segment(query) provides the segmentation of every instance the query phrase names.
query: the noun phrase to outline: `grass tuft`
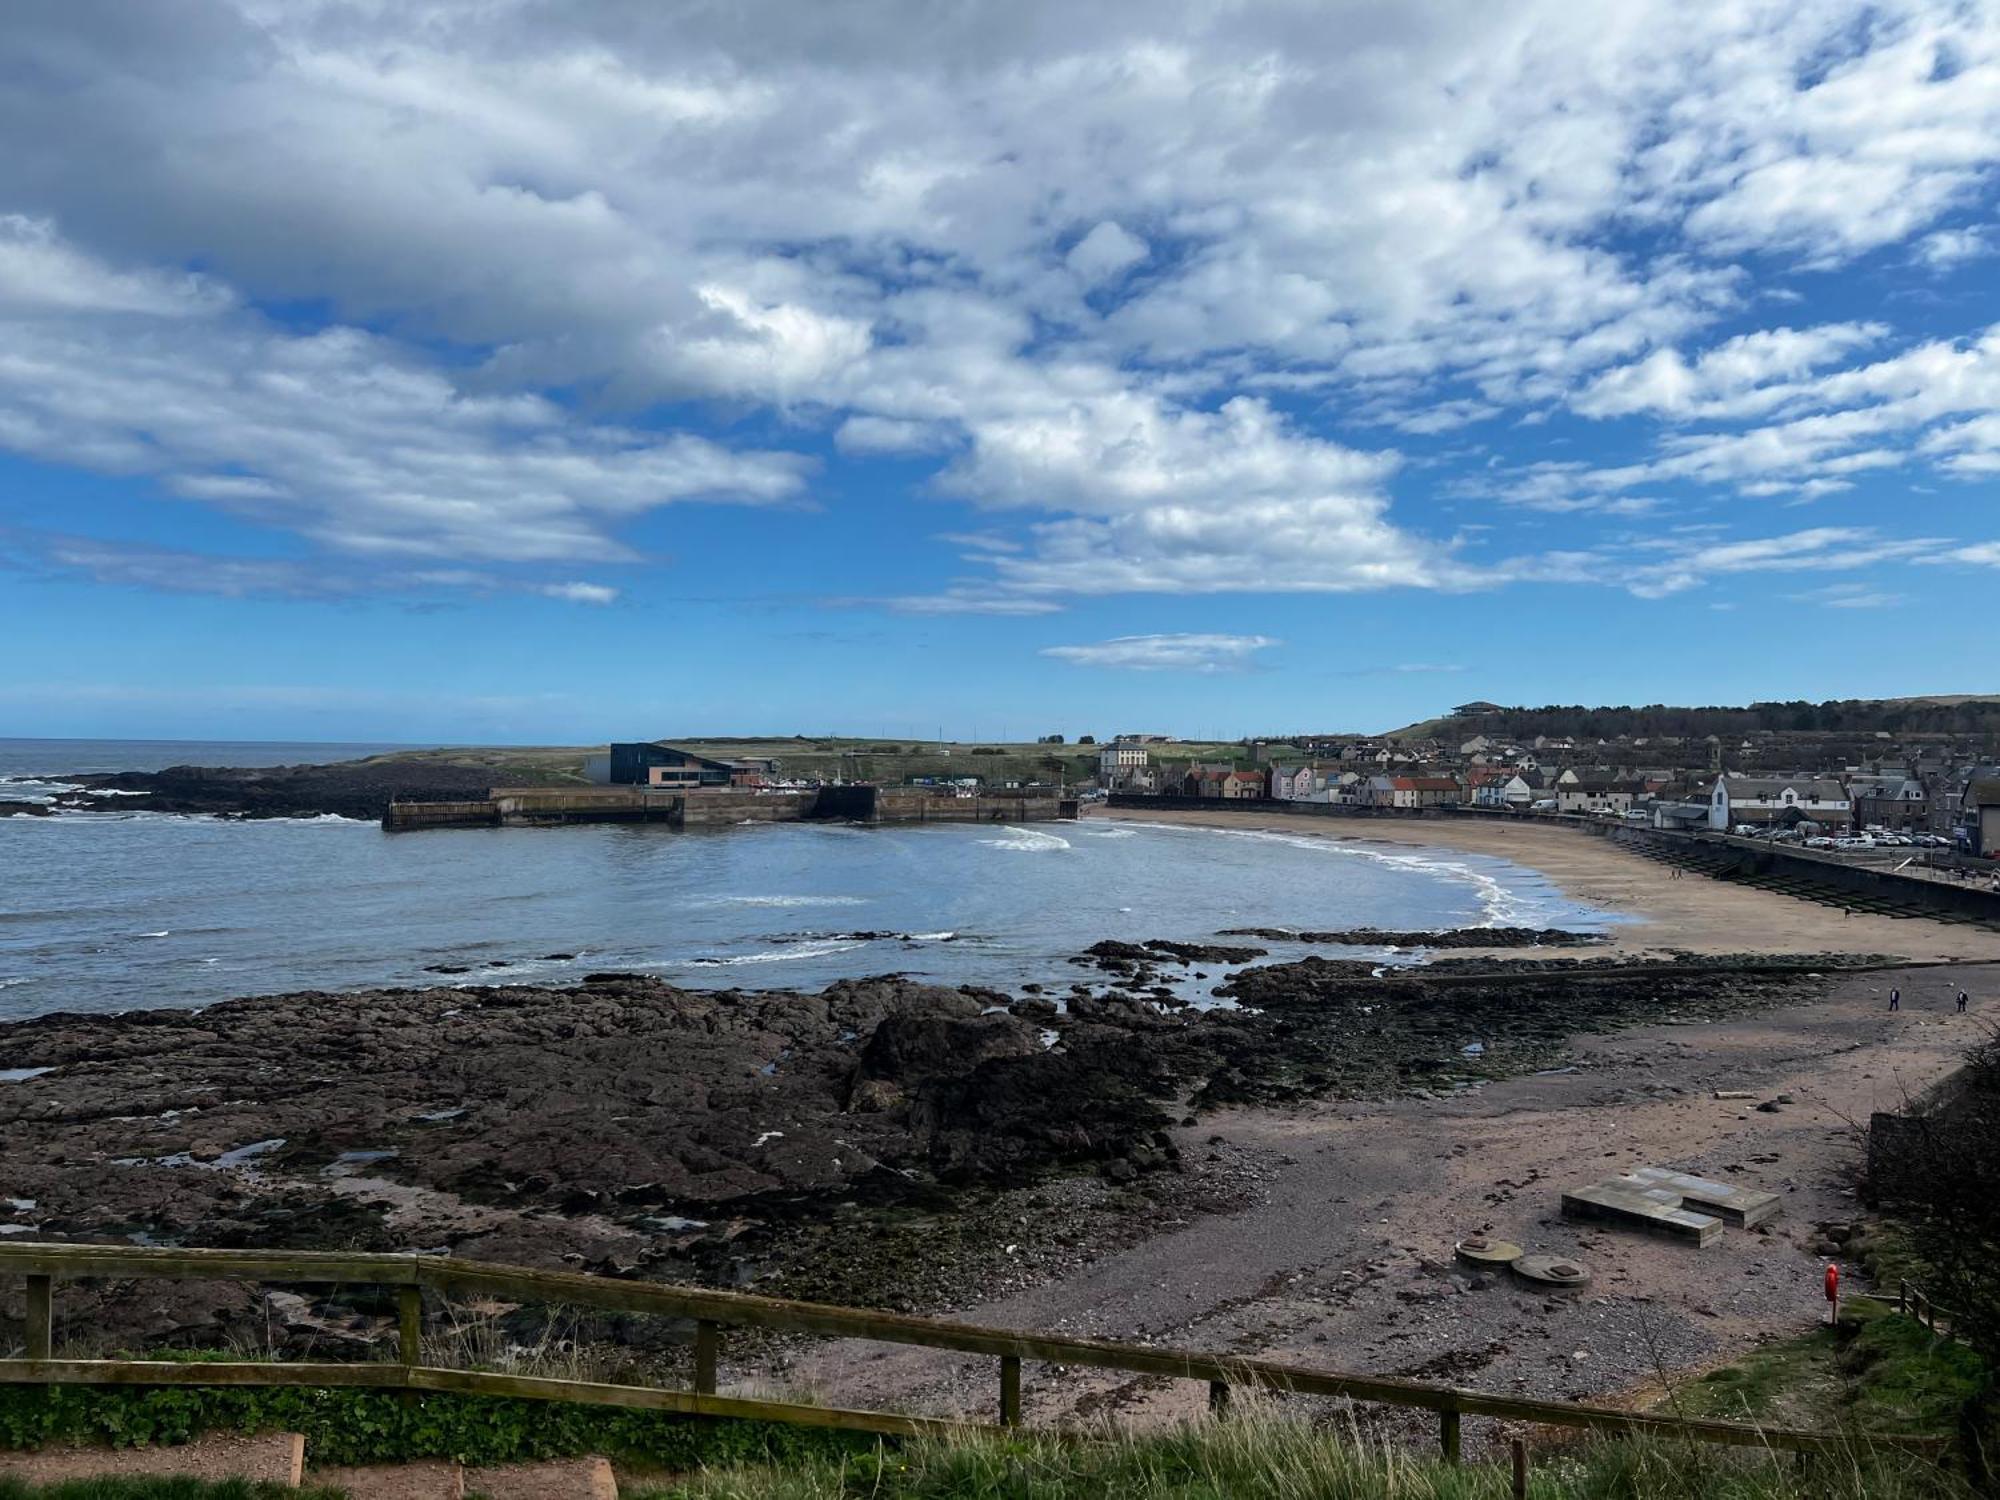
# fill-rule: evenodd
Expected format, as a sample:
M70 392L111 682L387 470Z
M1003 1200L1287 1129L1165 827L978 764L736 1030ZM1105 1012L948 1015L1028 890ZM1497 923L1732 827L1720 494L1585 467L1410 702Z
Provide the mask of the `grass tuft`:
M641 1496L641 1500L1081 1500L1438 1500L1502 1500L1513 1492L1506 1463L1476 1462L1456 1466L1338 1428L1262 1414L1150 1434L1084 1442L1039 1438L918 1443L840 1459L778 1468L741 1466L711 1470ZM1529 1475L1531 1500L1957 1500L1970 1494L1954 1476L1925 1461L1859 1447L1853 1453L1817 1457L1802 1471L1792 1456L1709 1446L1625 1441L1586 1444L1537 1457Z

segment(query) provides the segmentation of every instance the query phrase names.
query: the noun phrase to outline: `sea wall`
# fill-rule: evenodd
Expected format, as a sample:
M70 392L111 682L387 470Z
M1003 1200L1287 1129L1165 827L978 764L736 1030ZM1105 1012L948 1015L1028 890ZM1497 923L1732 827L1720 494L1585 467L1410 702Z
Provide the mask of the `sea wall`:
M444 827L498 826L500 819L498 807L492 799L476 801L392 802L384 819L384 826L397 829L413 829Z
M680 822L683 827L710 827L757 823L796 822L814 815L817 799L814 790L760 792L745 790L692 792L684 796Z
M1699 851L1737 876L1776 876L1809 883L1820 888L1883 900L1893 904L2000 924L2000 893L1983 884L1965 884L1911 875L1816 851L1745 839L1611 824L1583 829L1625 845L1656 850Z
M667 792L629 786L495 789L486 801L392 802L384 813L383 827L395 831L448 827L534 826L616 822L666 823L684 829L823 819L870 823L889 822L1018 823L1076 817L1078 804L1049 789L1008 789L969 798L940 793L928 788L846 785L779 791L728 790Z

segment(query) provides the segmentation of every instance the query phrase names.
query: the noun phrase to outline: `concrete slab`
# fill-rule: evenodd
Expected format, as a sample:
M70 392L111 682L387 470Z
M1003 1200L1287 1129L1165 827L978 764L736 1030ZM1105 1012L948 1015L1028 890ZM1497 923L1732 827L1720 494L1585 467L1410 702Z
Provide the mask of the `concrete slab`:
M1781 1198L1776 1194L1737 1186L1663 1167L1641 1167L1630 1174L1634 1180L1678 1194L1684 1207L1714 1216L1735 1227L1750 1228L1776 1217L1781 1207Z
M1603 1221L1701 1247L1721 1236L1723 1220L1682 1207L1681 1196L1670 1189L1648 1186L1627 1177L1565 1190L1561 1196L1561 1208L1566 1217Z

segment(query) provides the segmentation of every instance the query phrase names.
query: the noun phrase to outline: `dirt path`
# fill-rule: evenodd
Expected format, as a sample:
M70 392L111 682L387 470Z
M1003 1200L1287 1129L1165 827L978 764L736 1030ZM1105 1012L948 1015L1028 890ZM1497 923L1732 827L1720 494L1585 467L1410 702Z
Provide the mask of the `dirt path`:
M1332 819L1268 813L1187 812L1116 809L1092 814L1119 820L1274 832L1344 841L1449 849L1512 860L1542 873L1574 900L1625 914L1634 920L1614 930L1611 952L1635 955L1672 948L1698 952L1877 952L1917 959L2000 959L2000 933L1930 921L1858 914L1695 875L1673 880L1667 868L1600 837L1568 828L1471 820Z
M1822 1000L1728 1022L1648 1026L1578 1041L1576 1070L1497 1083L1468 1097L1231 1113L1179 1133L1190 1160L1257 1164L1270 1175L1257 1203L1239 1214L1197 1219L1048 1284L976 1307L966 1315L982 1323L1292 1357L1330 1367L1391 1372L1502 1392L1561 1398L1601 1397L1805 1327L1823 1314L1819 1223L1847 1218L1860 1147L1854 1127L1948 1072L1982 1021L2000 1020L2000 964L1909 973L1901 1013L1885 1012L1890 973L1840 979ZM1690 1168L1783 1194L1785 1210L1768 1235L1732 1230L1704 1251L1562 1221L1559 1189L1643 1164ZM858 1345L829 1345L792 1373L829 1398L937 1411L984 1411L995 1399L992 1363ZM1128 1421L1192 1414L1206 1397L1199 1385L1029 1366L1029 1415L1046 1420L1115 1409ZM1596 1274L1589 1290L1555 1299L1531 1293L1505 1278L1482 1282L1450 1264L1454 1240L1474 1230L1581 1258ZM1973 994L1973 1016L1951 1014L1956 984ZM1715 1091L1754 1090L1754 1100L1717 1101ZM1755 1105L1791 1096L1770 1113Z

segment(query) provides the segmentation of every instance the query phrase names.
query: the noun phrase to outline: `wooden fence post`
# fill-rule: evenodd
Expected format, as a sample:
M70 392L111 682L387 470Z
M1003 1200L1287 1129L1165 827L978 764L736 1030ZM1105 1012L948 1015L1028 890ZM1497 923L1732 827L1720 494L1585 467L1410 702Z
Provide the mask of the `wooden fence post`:
M420 1286L412 1284L398 1287L399 1340L398 1345L400 1362L408 1368L422 1364L422 1292Z
M30 1275L26 1277L26 1299L25 1338L27 1357L32 1360L50 1360L53 1356L53 1277L46 1275Z
M705 1319L697 1321L694 1349L694 1389L697 1394L712 1395L716 1393L720 1334L718 1323Z
M1462 1438L1460 1413L1454 1408L1445 1408L1440 1411L1440 1438L1442 1454L1447 1463L1456 1464L1462 1462Z
M1018 1355L1002 1355L1000 1369L1000 1424L1006 1427L1017 1427L1021 1425L1021 1361Z
M1512 1478L1512 1500L1527 1500L1528 1488L1528 1453L1525 1439L1517 1436L1511 1440Z

